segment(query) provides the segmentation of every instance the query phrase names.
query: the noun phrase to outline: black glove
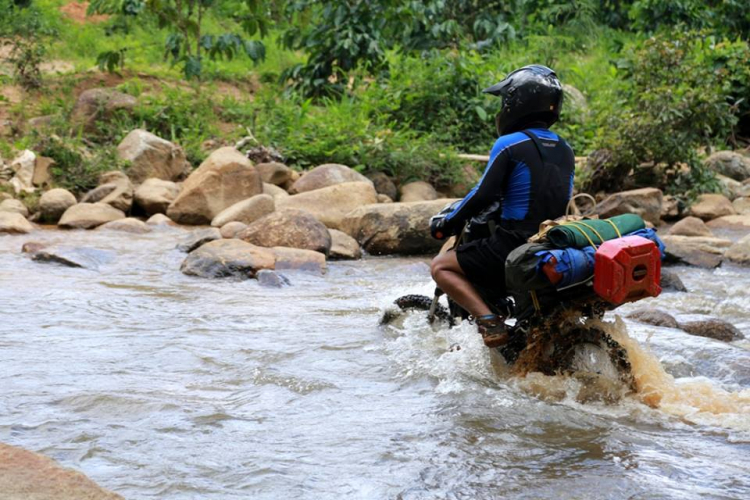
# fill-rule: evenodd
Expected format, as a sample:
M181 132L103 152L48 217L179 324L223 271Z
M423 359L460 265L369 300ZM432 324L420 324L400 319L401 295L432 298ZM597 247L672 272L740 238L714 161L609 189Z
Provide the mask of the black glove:
M430 219L430 231L432 237L438 240L444 240L451 235L447 233L445 225L445 215L441 213L434 216Z

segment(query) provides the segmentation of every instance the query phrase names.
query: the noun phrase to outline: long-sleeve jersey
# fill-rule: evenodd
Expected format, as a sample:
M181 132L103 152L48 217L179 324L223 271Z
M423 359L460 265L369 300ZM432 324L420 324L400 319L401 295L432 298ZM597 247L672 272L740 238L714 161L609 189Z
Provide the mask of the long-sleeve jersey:
M572 195L575 163L573 151L565 141L551 130L535 128L502 136L494 143L487 166L478 183L445 219L447 228L453 230L461 228L466 221L480 213L495 202L501 202L501 227L531 234L536 232L541 222L562 216Z

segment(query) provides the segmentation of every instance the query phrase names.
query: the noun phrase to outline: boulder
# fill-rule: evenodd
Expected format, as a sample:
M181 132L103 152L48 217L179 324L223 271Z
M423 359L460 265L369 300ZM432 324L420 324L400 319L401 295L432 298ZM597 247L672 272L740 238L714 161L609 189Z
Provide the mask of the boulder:
M273 247L272 250L276 257L275 266L275 270L298 270L315 272L321 274L325 272L326 268L326 258L324 254L316 251L302 249L282 247Z
M42 156L37 156L36 158L32 183L35 186L42 186L50 182L51 178L50 168L56 164L55 160L51 158Z
M23 192L27 193L31 193L35 191L33 183L33 179L37 156L31 150L24 150L10 163L10 170L14 173L14 177L9 181L16 194Z
M690 209L690 215L709 221L727 215L734 215L735 211L729 199L722 195L718 194L704 194L699 196L697 201Z
M395 201L392 199L388 196L384 194L378 194L377 197L377 202L380 203L392 203Z
M102 266L114 260L114 253L103 250L85 247L73 247L61 245L54 245L52 246L47 246L31 253L32 260L40 262L54 263L69 267L97 270Z
M713 230L716 229L724 229L738 231L746 231L750 230L750 215L726 215L707 222L707 226Z
M97 122L109 120L119 113L131 113L137 104L136 98L113 89L102 88L86 90L80 94L73 107L71 115L71 121L76 126L82 126L86 132L97 132Z
M277 186L282 186L287 184L292 178L292 169L281 163L277 162L269 162L267 163L260 163L255 166L259 173L263 182L266 183Z
M373 184L377 193L380 195L385 195L392 201L397 199L398 193L397 188L392 179L382 172L372 172L366 175Z
M222 211L236 203L262 193L262 182L259 174L250 161L237 150L230 147L224 147L214 151L184 182L182 191L167 210L167 215L176 222L183 224L208 224Z
M750 197L742 197L735 199L732 203L734 208L738 215L750 215Z
M400 201L403 202L429 201L434 200L439 198L438 194L434 187L428 183L423 181L415 181L402 186L400 190Z
M207 243L190 253L181 266L181 272L187 275L208 278L219 278L226 277L249 278L255 277L256 273L263 269L274 269L275 261L275 255L272 250L256 246L238 239L222 239Z
M62 216L65 211L77 203L75 196L70 192L61 188L56 188L44 193L39 200L39 209L42 221L56 224Z
M154 226L162 226L167 225L172 226L176 226L177 224L164 214L158 213L150 217L146 222L147 225Z
M49 244L40 242L30 241L23 244L22 249L22 253L28 253L32 254L37 252L49 246Z
M289 279L285 276L274 271L270 270L261 270L256 273L256 278L261 286L269 288L279 288L291 285Z
M90 191L82 198L81 203L105 203L117 209L127 213L132 207L134 192L133 186L129 179L124 173L117 171L104 173L100 178L100 185L96 188Z
M349 259L360 259L362 254L360 247L356 240L344 232L334 229L329 229L332 243L329 255L330 259L338 259L342 260Z
M118 157L131 163L127 173L134 183L143 183L146 179L155 178L171 181L177 180L187 175L190 170L190 165L187 160L184 151L181 147L142 129L135 129L128 134L117 147Z
M13 212L4 212L0 211L0 234L4 233L17 234L23 234L28 233L34 230L33 225L21 214Z
M233 221L234 222L229 222L220 228L220 233L223 238L234 238L236 235L247 227L247 225L241 222Z
M731 246L732 242L724 239L705 237L694 237L670 235L666 235L661 238L666 246L666 258L668 262L682 263L694 266L708 268L714 268L719 266L723 258L724 253L729 246Z
M19 200L13 199L6 199L0 203L0 212L8 212L21 214L23 217L28 218L29 214L28 208Z
M663 311L657 309L643 308L632 312L627 317L642 323L649 324L655 326L673 328L678 328L678 322L673 316Z
M306 192L327 187L337 184L349 182L366 182L372 184L372 182L363 175L344 165L336 164L323 164L303 174L291 187L289 191L293 194Z
M661 219L668 221L676 220L680 218L684 209L684 204L671 195L667 195L663 197L661 215Z
M736 152L730 151L719 151L709 156L704 162L704 165L714 172L724 175L740 182L746 179L750 178L750 158L744 156Z
M717 340L727 342L744 339L744 335L733 325L723 320L717 319L708 319L704 320L680 323L679 328L692 335L716 339Z
M662 268L661 273L660 285L662 289L662 291L666 292L670 291L675 292L679 292L683 293L688 291L686 287L681 279L678 274L672 271Z
M277 201L280 209L287 208L304 210L314 216L328 227L338 229L345 216L354 209L364 205L377 204L377 194L372 184L368 182L350 182L337 184L298 194Z
M201 229L193 231L181 240L176 247L180 251L189 253L203 245L209 242L222 239L222 237L219 229L215 228L208 228L206 229Z
M290 196L288 192L284 189L275 185L267 183L263 183L263 193L270 195L276 200L280 198L286 198Z
M712 237L713 234L703 221L704 220L691 216L683 219L678 222L669 230L668 234L672 235L689 236L701 236Z
M63 214L58 223L58 227L64 229L92 229L108 222L125 218L125 213L105 203L79 203L68 208Z
M142 183L135 191L135 203L149 216L159 213L166 213L168 207L179 195L180 189L178 185L171 181L155 178L149 178Z
M103 489L80 472L62 467L51 459L39 454L5 444L0 442L0 495L3 500L124 500L121 496Z
M429 221L432 216L440 211L446 204L456 201L451 199L441 199L432 201L367 205L356 209L349 213L342 223L342 230L357 240L367 252L377 255L394 254L419 254L436 253L443 244L430 236Z
M725 253L725 259L735 264L743 266L750 267L750 235L747 235L732 245Z
M331 238L327 228L310 213L298 210L284 209L265 216L255 221L235 236L242 240L263 247L275 247L279 246L317 251L327 255L331 246Z
M627 213L633 213L639 215L645 220L654 224L658 224L661 216L663 197L661 190L654 188L642 188L633 190L616 193L611 195L602 202L596 207L595 212L602 218L606 218Z
M274 198L267 194L259 194L252 197L234 204L221 212L211 221L211 225L215 227L221 227L230 222L240 222L246 224L250 224L256 220L274 211L275 207Z
M135 234L144 234L152 231L151 227L139 219L130 217L128 218L122 219L106 223L98 227L97 230L108 230L132 233Z
M742 195L743 188L743 184L740 182L725 176L717 175L716 177L722 187L721 191L730 201Z

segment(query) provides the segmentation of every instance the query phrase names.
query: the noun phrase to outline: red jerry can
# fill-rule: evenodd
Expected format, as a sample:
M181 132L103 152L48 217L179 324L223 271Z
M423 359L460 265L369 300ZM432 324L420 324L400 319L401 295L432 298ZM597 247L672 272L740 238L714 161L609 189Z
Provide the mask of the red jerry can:
M595 293L612 304L618 305L639 300L648 297L657 297L661 292L660 282L661 268L661 256L658 248L654 242L639 236L628 236L604 242L595 253L594 284Z

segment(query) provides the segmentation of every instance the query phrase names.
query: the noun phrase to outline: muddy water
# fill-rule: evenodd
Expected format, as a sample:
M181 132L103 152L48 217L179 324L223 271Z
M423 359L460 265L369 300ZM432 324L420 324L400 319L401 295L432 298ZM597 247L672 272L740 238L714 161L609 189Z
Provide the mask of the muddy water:
M95 232L43 232L28 236L0 236L0 441L45 453L128 498L192 499L269 498L453 499L458 498L747 498L750 493L750 343L729 345L667 329L630 323L611 328L624 342L633 337L632 353L644 393L613 404L576 402L568 380L558 378L507 379L494 370L471 325L435 332L419 316L409 316L399 328L384 330L376 326L381 312L393 298L408 292L430 292L424 259L371 258L360 262L332 264L326 277L288 272L293 287L264 290L256 282L208 281L185 277L177 271L183 256L173 248L180 231L171 230L142 236ZM733 269L702 271L679 269L692 295L666 294L652 302L685 320L713 314L731 320L750 337L750 272ZM22 243L33 239L110 249L116 258L95 271L32 262L19 253ZM461 343L461 351L448 352L451 343Z

